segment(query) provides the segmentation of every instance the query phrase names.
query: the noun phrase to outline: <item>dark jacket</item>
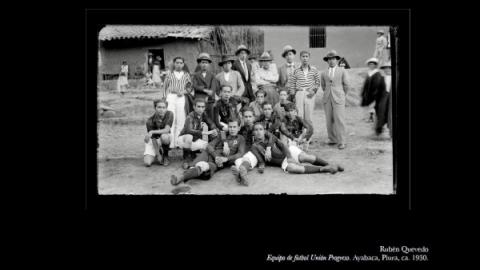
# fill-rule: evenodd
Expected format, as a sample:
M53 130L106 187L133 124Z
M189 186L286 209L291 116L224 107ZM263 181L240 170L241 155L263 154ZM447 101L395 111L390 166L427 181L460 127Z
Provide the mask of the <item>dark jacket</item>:
M209 71L207 71L205 79L202 75L202 74L201 70L193 75L192 82L193 90L195 94L195 98L201 98L205 99L209 103L214 103L215 101L215 94L218 90L220 85L218 81L213 73ZM214 90L212 96L208 96L206 92L202 91L205 89Z
M235 136L227 135L227 139L222 140L220 136L217 137L208 144L206 151L214 158L218 156L224 156L223 153L224 142L227 142L228 146L230 150L229 156L227 156L228 162L233 161L241 157L245 154L246 149L245 148L245 140L243 136L239 134Z
M214 122L207 116L205 112L201 115L199 115L195 112L191 112L186 118L185 122L184 127L180 133L179 136L186 135L184 134L189 134L193 136L193 141L197 141L195 140L202 138L202 131L201 122L205 122L208 126L210 131L217 128Z
M377 72L372 75L373 76L368 76L368 74L364 82L362 93L362 99L361 106L367 106L374 102L375 100L379 99L379 96L383 96L383 92L386 92L386 85L383 76L379 73L381 72Z
M217 127L221 127L220 122L223 122L227 124L229 118L234 117L238 118L239 114L237 110L238 101L233 97L231 97L228 102L225 102L221 99L217 101L214 107L214 123L215 123Z
M265 151L267 147L271 147L272 158L269 163L280 166L285 158L292 158L291 154L287 146L282 142L278 138L272 134L266 131L265 136L265 140L261 141L255 138L254 141L251 152L255 155L257 159L259 164L265 164Z
M157 130L164 129L167 125L172 128L173 121L174 115L173 117L173 112L169 111L166 111L166 112L163 118L162 118L156 113L147 119L146 125L147 131L148 132L152 130ZM160 138L161 134L154 134L152 137L156 139Z
M266 119L264 114L260 115L260 117L255 121L257 122L261 122L264 126L267 131L273 134L278 137L280 134L280 130L282 123L281 118L274 112L273 112L270 119Z
M252 68L251 64L247 61L246 60L247 69L249 74L248 79L246 78L244 70L240 62L240 60L236 59L233 64L232 69L238 71L241 75L243 83L244 83L245 89L243 96L249 99L249 103L255 100L255 95L254 95L252 86L251 81Z
M297 115L294 119L291 119L287 116L285 116L280 129L281 131L284 135L292 140L299 137L302 133L304 128L308 129L307 130L305 138L306 139L308 140L313 134L313 126L309 123Z

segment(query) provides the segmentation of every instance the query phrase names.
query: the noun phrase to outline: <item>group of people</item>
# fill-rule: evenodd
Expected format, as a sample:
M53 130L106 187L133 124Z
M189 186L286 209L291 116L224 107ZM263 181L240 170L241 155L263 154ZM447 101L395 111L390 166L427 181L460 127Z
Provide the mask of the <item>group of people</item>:
M312 118L315 96L320 87L324 92L323 101L326 115L329 144L337 144L339 149L345 149L345 127L344 118L345 97L348 90L348 81L345 70L337 65L341 58L335 51L331 51L323 58L329 65L329 69L323 74L309 64L310 53L306 51L299 52L301 63L295 63L296 50L290 46L285 46L282 55L286 63L278 68L271 64L272 59L268 51L261 54L258 68L249 61L250 52L246 46L240 45L236 51L236 57L224 56L218 64L223 70L215 75L209 70L212 60L208 53L201 53L197 59L199 70L191 76L184 69L185 60L180 56L173 59L174 70L166 74L164 82L165 97L154 101L155 113L147 121L147 133L145 137L144 163L150 167L155 161L166 166L170 163L168 159L169 150L176 147L183 149L183 175L171 175L171 185L177 185L190 179L209 179L214 173L223 168L230 167L239 184L248 186L247 173L258 166L258 172L263 173L266 165L277 166L290 173L335 173L345 170L342 166L325 161L318 154L308 153L303 146L308 145L313 134Z
M144 161L147 167L156 162L169 166L168 153L170 149L179 148L183 149L183 175L171 175L171 185L177 185L190 179L210 179L213 174L224 168L230 167L238 183L248 186L247 173L257 166L259 173L263 173L266 165L281 167L285 172L305 174L312 173L335 173L345 170L342 166L325 161L318 154L308 153L303 146L308 145L313 134L312 116L317 92L322 89L328 139L326 144L335 145L341 150L346 148L345 123L344 119L346 98L349 88L349 81L344 67L338 65L342 57L332 50L322 59L328 63L328 70L321 72L309 64L311 54L305 50L299 53L301 63L295 63L296 51L292 46L285 46L282 55L285 60L284 64L278 68L271 64L272 58L268 52L264 52L259 59L259 65L251 61L250 52L246 46L240 45L235 53L236 57L224 56L218 64L223 70L215 75L210 70L212 59L208 53L202 53L197 57L198 69L192 76L184 69L185 61L182 57L174 57L173 62L174 71L165 73L164 86L166 96L153 102L155 113L146 121L147 133L144 139L145 143ZM382 64L383 76L377 71L378 59L373 58L366 61L370 69L362 94L362 106L368 106L373 103L377 116L375 131L379 134L386 123L391 124L391 82L390 67L388 63Z

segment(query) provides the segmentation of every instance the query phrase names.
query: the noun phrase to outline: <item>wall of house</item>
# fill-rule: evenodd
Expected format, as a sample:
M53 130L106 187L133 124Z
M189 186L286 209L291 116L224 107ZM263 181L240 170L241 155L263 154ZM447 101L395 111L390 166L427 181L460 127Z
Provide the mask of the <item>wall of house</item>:
M296 61L300 62L299 53L303 50L308 50L311 54L311 64L315 66L320 70L324 70L328 67L327 63L323 61L323 57L332 49L336 50L338 54L346 58L351 67L363 67L366 60L373 56L377 36L376 31L383 28L388 34L388 27L384 26L326 26L326 48L309 48L309 28L306 26L264 26L260 28L264 31L264 42L265 50L271 50L274 56L274 62L281 65L284 61L281 55L284 45L291 45L296 49L297 53Z
M185 62L192 73L197 65L196 59L201 50L209 49L206 43L197 40L169 38L167 39L145 40L118 40L107 42L100 42L99 49L99 74L116 74L120 72L120 67L123 61L128 61L130 76L132 76L138 66L144 73L147 67L147 58L149 49L164 49L165 65L175 57L180 56L184 57Z

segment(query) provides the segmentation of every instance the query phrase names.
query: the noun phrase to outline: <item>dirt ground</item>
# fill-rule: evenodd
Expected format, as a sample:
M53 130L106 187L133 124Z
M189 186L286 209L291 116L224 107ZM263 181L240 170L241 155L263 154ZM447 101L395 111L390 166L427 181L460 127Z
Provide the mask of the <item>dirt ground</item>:
M314 112L314 133L309 151L318 153L329 162L339 163L344 166L345 171L337 174L314 174L302 175L285 173L279 168L267 167L264 174L258 174L256 168L249 173L250 186L246 187L237 184L229 168L217 172L209 181L191 180L185 184L191 187L189 194L363 194L393 194L393 157L392 144L387 131L378 139L373 137L372 123L368 123L364 120L366 113L364 109L354 105L358 99L358 88L362 80L359 76L364 70L355 70L354 91L350 94L350 105L346 109L347 137L347 149L341 150L323 143L327 139L324 112L319 106ZM148 91L132 90L123 97L111 91L99 91L99 103L110 106L119 112L120 117L100 118L98 125L98 194L171 194L173 187L170 183L170 174L182 174L180 150L171 151L171 164L167 167L155 164L148 168L143 165L144 137L146 132L145 119L153 113L152 99L158 97L158 93ZM320 93L316 100L322 99Z

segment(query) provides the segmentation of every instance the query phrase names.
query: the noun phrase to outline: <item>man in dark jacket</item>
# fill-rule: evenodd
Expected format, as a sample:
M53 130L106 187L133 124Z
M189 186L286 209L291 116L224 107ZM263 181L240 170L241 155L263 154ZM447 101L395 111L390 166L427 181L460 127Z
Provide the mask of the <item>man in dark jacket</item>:
M375 101L374 110L377 116L377 120L375 124L375 131L376 135L381 135L383 127L387 122L388 116L388 98L389 94L386 89L386 84L384 78L380 72L377 68L378 61L376 58L372 58L366 61L370 69L364 83L362 95L362 99L361 106L365 107L370 105Z
M206 100L206 107L205 111L208 117L213 120L214 118L214 113L213 109L215 102L215 95L218 91L220 86L219 81L216 79L214 74L209 70L209 66L212 62L209 54L205 53L201 53L197 59L197 63L199 64L200 70L193 75L192 82L193 86L193 90L195 94L195 99L200 98Z
M246 100L241 102L244 106L255 100L255 97L253 91L251 80L252 74L252 67L248 60L248 56L250 52L245 45L241 45L236 49L235 55L239 58L233 62L232 69L238 71L241 75L245 88L243 95L243 97L248 99L248 103Z

